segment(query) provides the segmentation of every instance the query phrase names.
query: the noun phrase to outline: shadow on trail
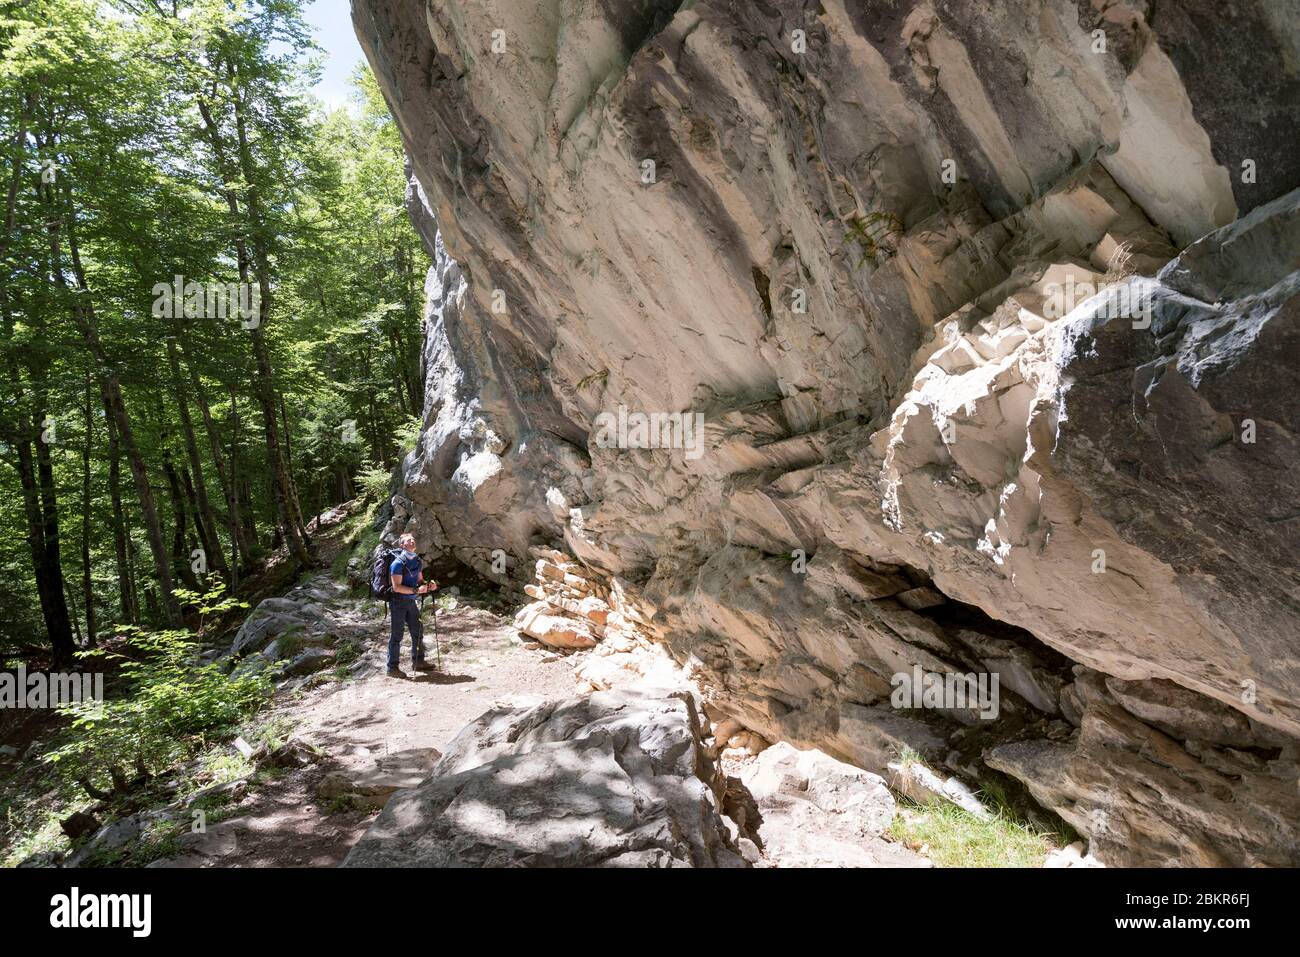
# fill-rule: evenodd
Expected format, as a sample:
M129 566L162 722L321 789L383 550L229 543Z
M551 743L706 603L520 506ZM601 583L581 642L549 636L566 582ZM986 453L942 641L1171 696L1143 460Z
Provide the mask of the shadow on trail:
M446 685L477 681L477 677L466 674L458 674L439 672L419 672L407 679L415 683L425 683L441 685Z

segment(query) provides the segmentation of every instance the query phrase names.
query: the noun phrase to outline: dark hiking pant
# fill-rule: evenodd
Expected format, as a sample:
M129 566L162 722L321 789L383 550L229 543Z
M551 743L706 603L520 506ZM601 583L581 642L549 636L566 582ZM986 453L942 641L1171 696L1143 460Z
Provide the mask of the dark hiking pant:
M419 606L412 596L394 596L391 605L391 632L387 657L387 668L394 669L399 667L404 627L409 629L412 642L412 664L420 664L423 660L423 632Z

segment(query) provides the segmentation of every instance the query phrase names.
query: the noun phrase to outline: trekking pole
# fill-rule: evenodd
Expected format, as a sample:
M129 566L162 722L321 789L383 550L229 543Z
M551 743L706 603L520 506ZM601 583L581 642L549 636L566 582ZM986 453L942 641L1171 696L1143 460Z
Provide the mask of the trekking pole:
M436 667L439 672L441 671L441 655L440 636L438 622L438 602L435 598L433 608L433 614L436 652Z
M421 593L419 605L420 607L419 615L422 620L423 617L423 611L427 595ZM418 649L420 662L423 663L424 657L424 652L423 639L421 635Z

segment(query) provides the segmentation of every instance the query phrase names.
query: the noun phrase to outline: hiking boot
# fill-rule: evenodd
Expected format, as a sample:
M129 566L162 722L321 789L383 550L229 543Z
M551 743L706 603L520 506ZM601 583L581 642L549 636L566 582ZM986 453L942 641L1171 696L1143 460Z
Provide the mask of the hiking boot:
M412 666L414 670L421 671L433 671L437 670L436 665L427 662L423 660L414 663Z
M399 667L387 668L386 674L388 677L397 678L406 678L407 676Z

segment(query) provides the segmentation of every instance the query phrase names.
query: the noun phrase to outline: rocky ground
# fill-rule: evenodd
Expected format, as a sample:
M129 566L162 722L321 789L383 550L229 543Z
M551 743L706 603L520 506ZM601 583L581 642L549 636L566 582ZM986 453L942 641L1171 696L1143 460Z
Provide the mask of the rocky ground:
M887 779L815 751L770 744L713 708L692 679L662 649L650 605L598 582L568 555L545 548L538 553L531 603L511 619L464 598L438 616L442 659L438 670L397 680L384 674L386 629L374 603L354 597L348 586L321 575L259 605L235 635L236 670L280 667L280 692L263 722L293 729L286 743L252 757L279 772L253 789L236 782L222 820L179 839L177 852L151 866L505 866L597 865L601 866L930 867L925 845L908 846L889 831L900 808L891 787L912 800L960 805L982 820L990 815L968 788L918 767L896 768ZM1080 847L1052 856L1051 867L1089 864ZM431 659L438 660L431 626L425 635ZM91 854L99 837L79 853Z
M699 708L699 693L680 669L631 633L589 649L556 651L517 628L513 620L465 599L439 614L440 668L395 679L385 674L387 626L377 605L327 575L317 575L254 608L226 650L209 653L238 670L277 669L278 692L259 723L282 730L271 745L234 742L258 771L173 805L141 811L100 829L64 862L72 867L96 862L163 826L183 832L151 867L335 866L341 863L396 866L479 865L929 866L926 858L884 836L897 807L882 779L818 753L774 747L728 722L712 722ZM426 610L428 656L437 662L431 605ZM538 562L552 570L575 567L557 552ZM214 793L223 798L218 812L196 812ZM481 828L463 819L466 806L492 825Z
M336 643L359 643L361 650L342 681L323 671L288 679L264 720L290 723L295 738L321 751L319 758L287 770L269 783L249 790L231 809L232 817L181 840L184 852L155 866L332 866L341 862L388 796L399 787L410 787L426 777L440 753L463 725L490 708L540 701L572 692L574 681L570 665L557 655L530 651L518 640L509 620L465 603L438 616L442 641L441 670L424 673L409 670L409 642L403 655L408 679L387 678L385 671L388 624L375 602L350 598L347 587L321 576L274 604L275 614L305 622L311 617L284 611L288 603L314 606L322 633ZM425 611L428 657L435 658L431 605ZM337 658L337 650L322 647L321 660Z
M909 808L942 802L986 821L990 814L964 784L916 765L892 766L887 779L814 751L769 742L721 712L664 649L653 606L594 575L572 557L553 549L538 549L529 603L511 617L497 594L445 596L435 629L432 601L424 609L428 672L410 670L404 679L386 676L387 618L361 585L365 562L356 556L343 571L348 509L342 507L316 527L318 548L343 578L321 571L258 603L241 623L201 656L234 673L265 671L277 685L272 703L226 748L241 774L170 803L136 801L137 811L90 830L66 858L39 857L30 864L82 866L116 862L161 867L374 866L930 866L926 845L891 832L905 797ZM1053 854L1049 866L1090 864L1081 847ZM159 793L181 793L194 768L181 768Z

